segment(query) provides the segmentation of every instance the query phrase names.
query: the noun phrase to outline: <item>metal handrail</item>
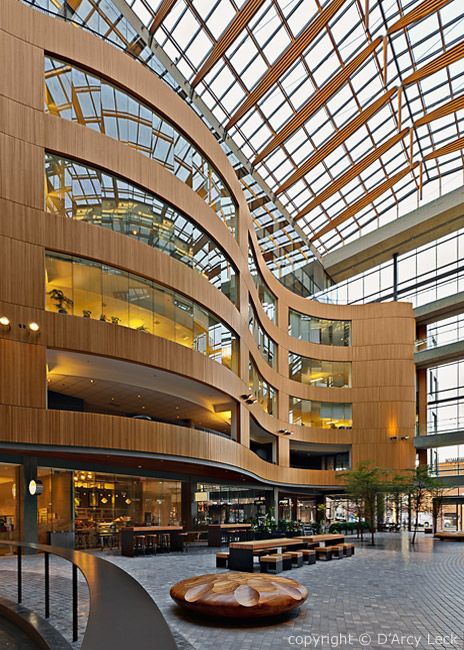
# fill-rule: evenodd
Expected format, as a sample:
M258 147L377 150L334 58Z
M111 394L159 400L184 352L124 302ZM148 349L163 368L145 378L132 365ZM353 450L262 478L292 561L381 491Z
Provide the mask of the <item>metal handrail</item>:
M106 647L115 650L127 650L129 643L138 650L177 650L177 645L169 627L160 610L142 585L125 571L113 563L86 552L41 544L11 541L0 541L0 545L18 548L17 561L17 572L18 603L22 602L23 592L22 567L22 549L26 548L43 552L45 561L44 568L45 614L47 619L50 613L49 588L49 554L56 555L72 563L73 619L73 641L77 641L78 604L77 600L78 592L77 569L81 571L88 585L90 600L90 607L86 628L80 650L101 650Z

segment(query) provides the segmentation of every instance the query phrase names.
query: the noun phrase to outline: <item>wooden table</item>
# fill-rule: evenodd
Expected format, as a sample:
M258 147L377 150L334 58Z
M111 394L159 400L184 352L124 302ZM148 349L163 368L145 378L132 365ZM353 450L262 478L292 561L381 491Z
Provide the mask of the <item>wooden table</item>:
M132 557L134 556L134 537L137 535L153 535L167 533L165 534L170 534L171 542L171 549L176 550L182 550L182 541L179 535L183 530L183 526L142 526L140 527L128 527L121 529L120 533L121 539L121 551L122 555Z
M251 530L251 524L213 524L208 526L208 546L213 547L221 547L224 534L240 533L239 534L244 535Z
M328 546L337 544L344 543L345 536L341 534L318 534L320 535L304 536L300 536L296 538L304 542L310 546L313 545Z
M300 538L274 538L274 539L247 541L243 542L234 542L229 545L229 569L236 571L244 571L253 572L253 559L255 554L259 551L275 549L285 549L294 547L301 548L307 547L307 543Z

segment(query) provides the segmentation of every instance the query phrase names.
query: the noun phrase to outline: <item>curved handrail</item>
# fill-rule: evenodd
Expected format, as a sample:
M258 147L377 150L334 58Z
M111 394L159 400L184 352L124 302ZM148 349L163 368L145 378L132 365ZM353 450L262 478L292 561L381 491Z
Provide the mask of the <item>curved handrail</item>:
M126 572L115 564L89 553L49 545L12 541L0 541L0 545L27 548L52 554L66 559L81 571L88 585L90 598L90 609L86 628L80 650L101 650L106 647L115 650L127 650L128 644L140 650L178 650L170 629L159 609L142 585Z

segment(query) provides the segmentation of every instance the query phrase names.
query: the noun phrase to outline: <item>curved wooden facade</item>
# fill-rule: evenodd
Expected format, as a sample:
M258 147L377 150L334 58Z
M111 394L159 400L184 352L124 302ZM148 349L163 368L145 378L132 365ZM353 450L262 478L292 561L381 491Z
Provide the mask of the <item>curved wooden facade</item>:
M415 425L415 372L413 358L415 323L411 304L397 303L345 306L327 305L301 298L284 288L268 270L261 256L244 196L234 170L209 130L181 98L143 66L91 34L25 7L16 0L3 0L0 7L0 50L3 69L0 84L0 244L0 312L11 320L11 329L0 331L0 449L27 449L27 445L53 449L56 455L84 448L110 449L186 462L210 462L272 484L320 487L336 486L335 471L289 468L289 440L333 445L351 445L353 466L364 459L386 468L399 469L414 466L412 439ZM240 338L240 370L238 375L194 351L166 340L102 322L45 312L44 259L47 250L96 260L158 282L194 299L232 328ZM202 226L235 263L239 273L240 302L237 308L205 278L173 258L121 234L44 212L44 151L76 159L122 177L164 199ZM238 430L235 441L197 430L95 414L48 411L46 407L46 349L66 350L120 359L180 374L219 389L238 404ZM210 207L185 184L160 165L112 138L44 112L44 53L80 66L132 93L170 119L214 164L230 189L238 207L238 236L236 240ZM318 429L288 424L289 395L309 400L352 403L353 429ZM351 388L321 388L288 379L288 352L316 359L352 362ZM351 345L344 347L321 345L295 339L287 333L289 308L322 319L349 320L352 324ZM250 355L263 378L278 391L279 418L266 414L258 404L246 404L241 396L247 393ZM277 463L266 463L249 449L250 413L263 428L277 437ZM264 360L248 327L248 300L252 302L262 326L278 346L277 367L272 369ZM250 238L262 277L278 301L276 325L266 316L248 267L248 242ZM33 336L25 326L32 320L40 324L40 333ZM291 438L279 431L291 430Z

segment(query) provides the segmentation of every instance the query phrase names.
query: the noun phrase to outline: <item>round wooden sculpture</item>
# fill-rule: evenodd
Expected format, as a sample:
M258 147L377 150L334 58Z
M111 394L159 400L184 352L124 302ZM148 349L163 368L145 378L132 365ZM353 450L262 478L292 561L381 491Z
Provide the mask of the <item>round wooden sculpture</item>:
M236 618L273 616L287 612L303 603L309 595L307 589L297 581L290 579L268 574L254 574L238 572L207 574L182 580L171 587L170 594L174 601L180 605L189 609L206 615Z

